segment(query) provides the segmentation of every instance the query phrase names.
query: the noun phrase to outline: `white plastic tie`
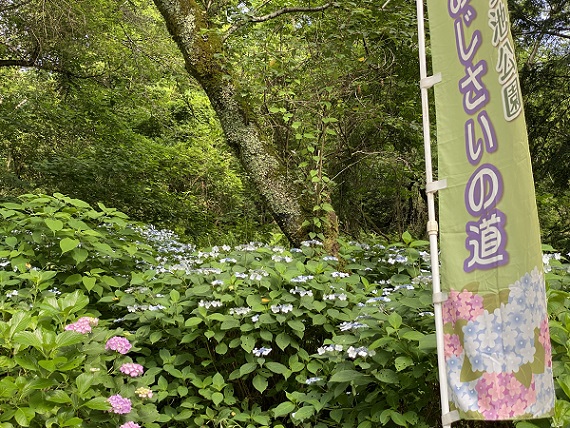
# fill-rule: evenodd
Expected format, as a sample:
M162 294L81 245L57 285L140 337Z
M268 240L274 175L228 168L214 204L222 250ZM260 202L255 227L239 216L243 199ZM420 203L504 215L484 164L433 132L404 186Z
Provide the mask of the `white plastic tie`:
M426 184L426 192L429 193L434 193L440 190L447 188L447 179L444 179L440 180L427 183Z
M432 300L434 304L442 303L448 300L448 293L443 292L439 292L437 293L433 293L433 295Z
M452 423L460 420L459 412L456 410L450 412L443 415L442 416L442 423L444 426L448 425L448 427Z
M420 80L420 87L426 89L428 89L432 87L436 84L441 82L442 80L442 76L441 72L440 72L436 74L428 77L426 77Z

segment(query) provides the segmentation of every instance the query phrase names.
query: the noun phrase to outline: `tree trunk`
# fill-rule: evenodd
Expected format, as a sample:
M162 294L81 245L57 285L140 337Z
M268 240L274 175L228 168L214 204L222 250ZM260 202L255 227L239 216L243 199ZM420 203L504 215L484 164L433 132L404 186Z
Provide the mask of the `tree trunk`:
M221 123L228 144L236 153L259 193L267 204L275 220L290 242L297 245L308 236L303 223L308 217L308 211L303 208L299 192L285 174L285 167L274 151L270 142L265 139L256 123L248 119L247 108L240 103L235 94L235 87L231 77L225 70L222 55L222 41L213 31L207 32L209 28L205 9L194 0L153 0L164 19L168 29L184 57L186 68L190 75L195 78L205 91Z

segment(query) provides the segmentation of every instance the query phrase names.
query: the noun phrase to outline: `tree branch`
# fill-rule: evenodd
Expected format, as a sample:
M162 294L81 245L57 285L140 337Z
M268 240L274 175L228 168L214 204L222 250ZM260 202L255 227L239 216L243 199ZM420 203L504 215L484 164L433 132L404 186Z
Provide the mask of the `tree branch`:
M259 16L247 16L243 21L239 21L232 25L223 37L223 41L227 40L228 37L241 27L250 23L258 23L267 21L278 17L285 14L298 13L302 12L309 13L320 12L332 7L340 7L340 4L335 2L330 2L323 5L314 7L285 7L265 15Z
M10 59L9 59L4 59L6 60L0 60L0 68L7 67L34 67L35 63L33 60Z
M323 11L331 7L336 7L339 5L336 3L330 2L321 6L315 7L286 7L265 15L257 17L254 16L248 17L248 21L258 23L267 21L275 18L281 15L290 13L305 12L316 12Z
M543 34L545 34L556 37L570 39L570 34L567 34L563 32L557 31L542 31ZM567 29L563 31L570 31Z
M55 66L51 64L43 64L39 63L34 59L29 59L25 60L21 59L0 59L0 68L9 67L17 67L36 68L34 69L49 71L71 77L79 79L87 79L99 77L105 74L103 73L99 73L90 75L86 75L78 74L67 69Z

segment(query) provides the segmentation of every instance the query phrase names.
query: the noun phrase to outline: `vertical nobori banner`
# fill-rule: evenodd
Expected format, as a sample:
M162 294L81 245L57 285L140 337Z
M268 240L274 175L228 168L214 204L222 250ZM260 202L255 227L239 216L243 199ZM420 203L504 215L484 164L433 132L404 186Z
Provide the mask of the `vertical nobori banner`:
M445 353L451 410L457 410L462 418L492 420L541 418L551 416L554 405L551 353L538 220L522 100L507 9L507 0L472 1L468 0L428 0L430 40L434 74L442 72L442 82L435 85L439 179L447 179L447 187L439 193L442 288L449 293L443 308Z

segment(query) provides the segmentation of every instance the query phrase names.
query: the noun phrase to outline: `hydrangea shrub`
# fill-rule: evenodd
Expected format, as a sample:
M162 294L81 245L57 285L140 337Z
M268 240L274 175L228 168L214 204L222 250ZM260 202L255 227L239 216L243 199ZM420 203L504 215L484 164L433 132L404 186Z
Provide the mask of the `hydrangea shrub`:
M92 427L324 427L363 428L379 426L435 427L440 417L428 256L422 249L426 243L404 235L404 242L388 246L342 243L338 258L324 253L318 241L307 241L299 248L285 248L277 241L197 250L179 242L173 233L134 225L120 213L101 205L97 211L83 202L62 196L25 195L19 201L0 206L0 263L4 266L0 275L0 428L18 426L41 427L73 426ZM561 396L570 389L565 367L569 357L565 316L567 278L559 271L556 289L549 292L557 306L553 353ZM452 356L460 351L449 336L445 355ZM460 305L447 310L447 317L460 316L464 308ZM478 302L460 295L456 300L476 309ZM567 421L560 409L558 420Z

